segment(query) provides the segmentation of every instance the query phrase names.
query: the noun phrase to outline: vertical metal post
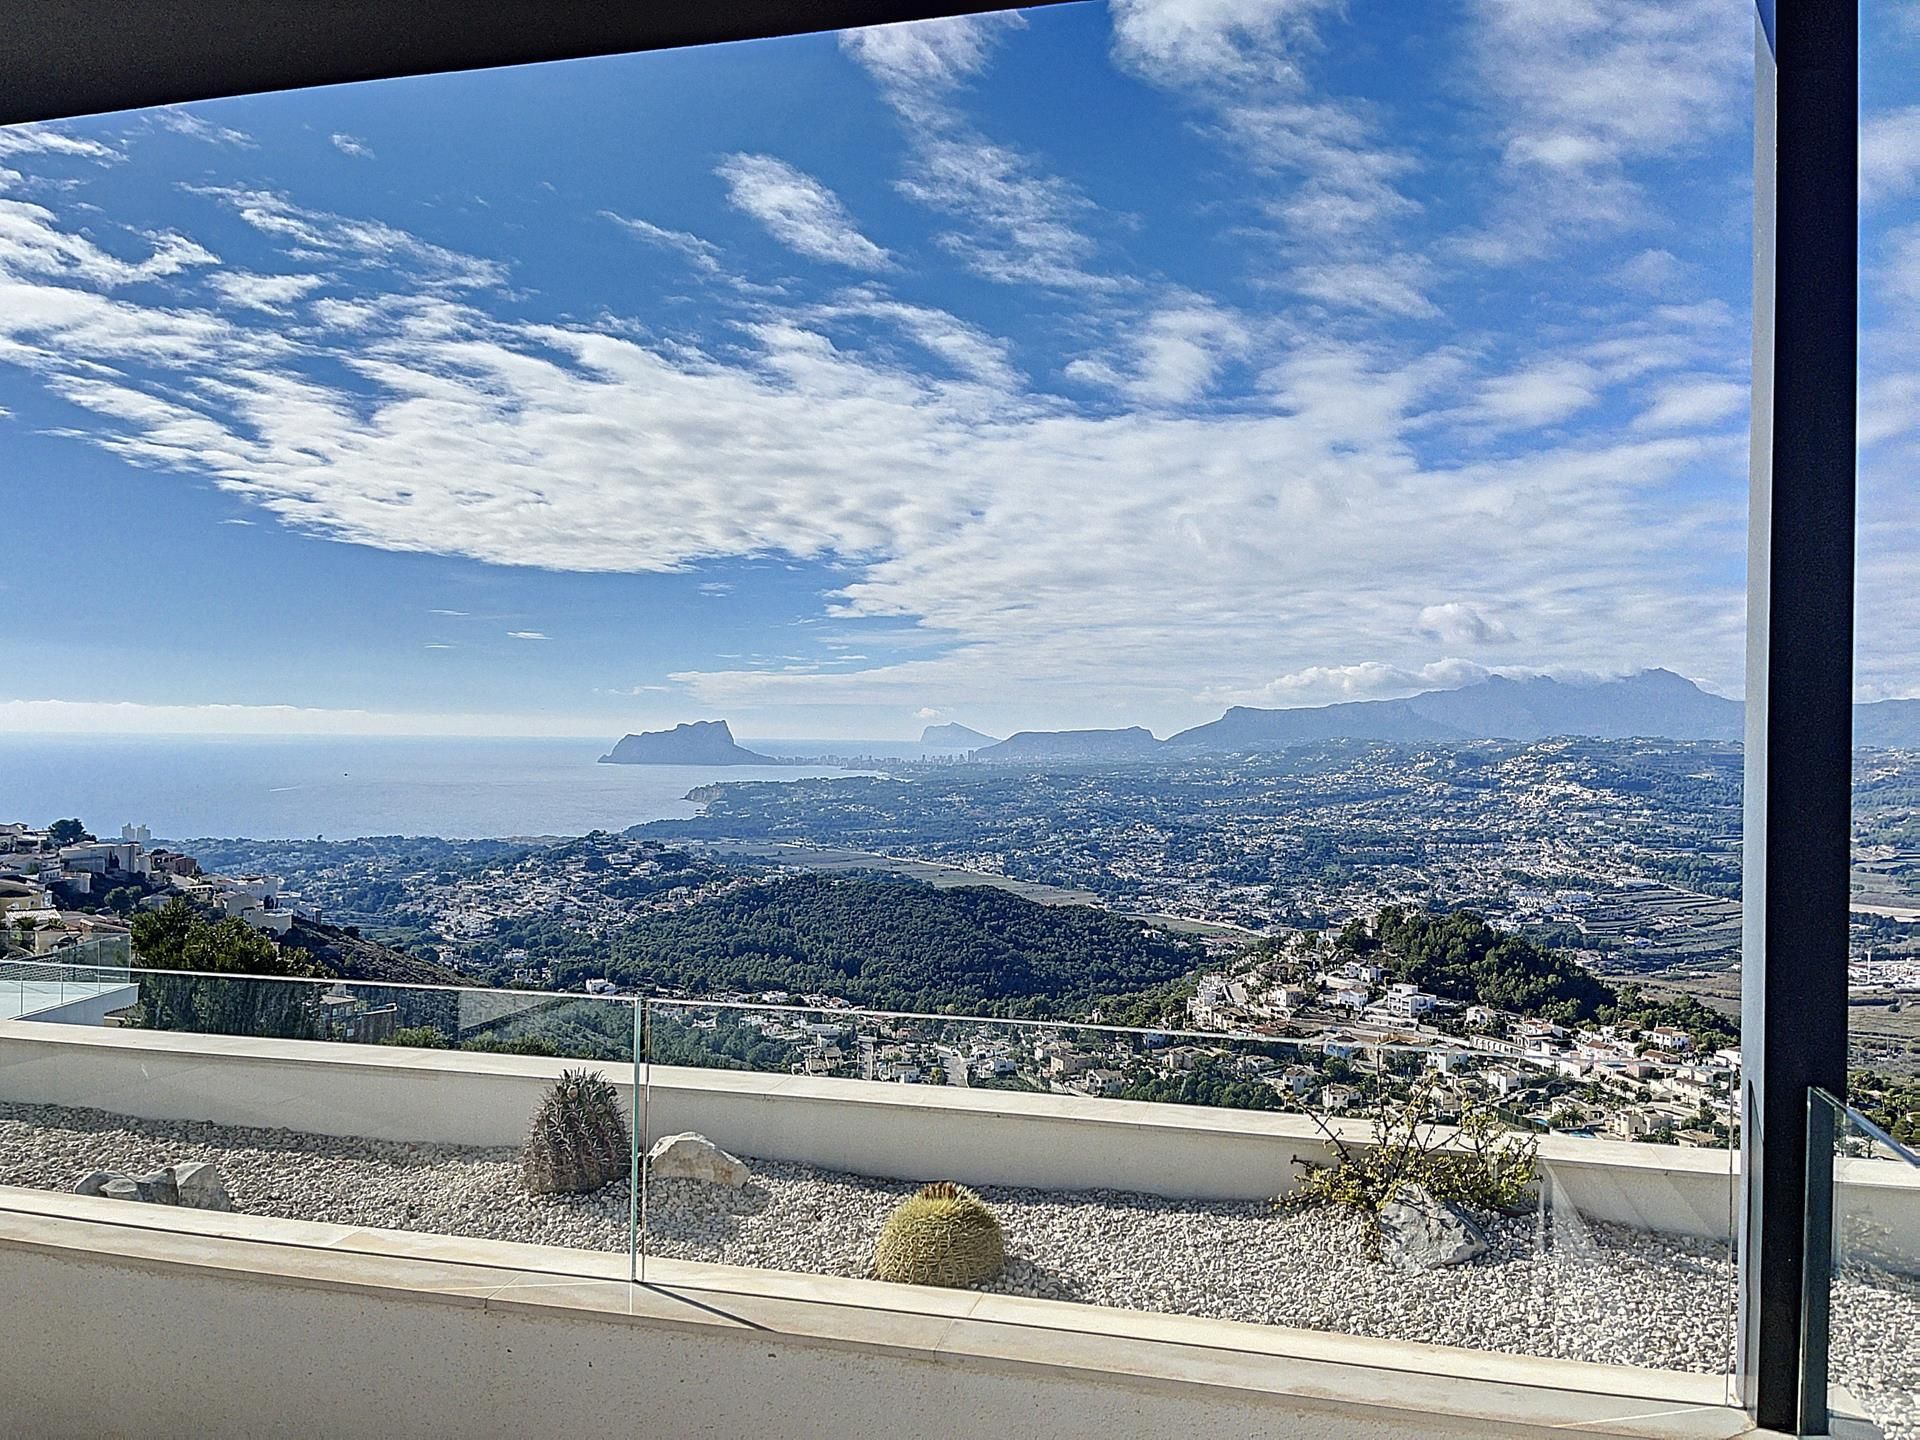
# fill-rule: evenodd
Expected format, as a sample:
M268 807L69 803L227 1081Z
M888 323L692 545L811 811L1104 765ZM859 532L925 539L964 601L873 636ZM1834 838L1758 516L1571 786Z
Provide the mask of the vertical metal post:
M639 1223L636 1233L639 1258L639 1278L644 1281L647 1256L648 1194L651 1169L647 1162L650 1130L651 1048L651 1005L643 1000L640 1004L640 1040L641 1070L637 1092L638 1113L635 1129L635 1164L638 1175L639 1207Z
M1759 0L1756 46L1753 429L1750 485L1742 1031L1743 1054L1740 1375L1742 1398L1760 1426L1788 1431L1800 1422L1807 1231L1806 1117L1811 1088L1845 1094L1855 469L1858 0Z
M1834 1197L1833 1182L1835 1110L1823 1094L1809 1093L1806 1128L1807 1184L1802 1282L1802 1338L1799 1377L1800 1392L1798 1433L1803 1436L1823 1436L1829 1434L1828 1376L1831 1279L1834 1254Z
M642 1104L643 1072L645 1049L643 1010L644 1001L637 999L632 1003L630 1119L629 1254L629 1282L638 1283L642 1275L642 1216L640 1200L644 1141L644 1114Z

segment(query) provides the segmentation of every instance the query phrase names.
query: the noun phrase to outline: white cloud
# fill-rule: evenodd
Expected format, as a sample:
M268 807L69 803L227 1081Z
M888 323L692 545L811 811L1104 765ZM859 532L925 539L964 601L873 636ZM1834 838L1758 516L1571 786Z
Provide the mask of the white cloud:
M999 40L1007 31L1025 28L1026 21L1017 11L986 15L955 17L845 31L841 35L841 47L890 88L921 94L951 90L981 71Z
M1863 117L1859 139L1860 194L1863 205L1875 205L1904 195L1920 184L1920 104Z
M634 237L652 245L677 251L698 269L711 274L720 271L718 246L690 232L668 229L642 219L623 216L607 209L599 213L605 218L619 225Z
M1356 260L1341 262L1310 262L1294 268L1289 279L1292 289L1330 306L1353 309L1382 316L1418 319L1437 318L1442 312L1425 294L1432 267L1420 256L1396 255L1373 260Z
M1453 645L1511 643L1515 637L1503 621L1486 614L1483 608L1466 602L1454 601L1425 606L1420 611L1418 625L1420 633Z
M109 251L88 238L57 227L53 211L25 201L0 199L0 271L58 278L104 287L112 287L172 276L191 268L217 263L217 257L189 238L167 231L140 237L150 249L140 259L128 259Z
M741 153L733 155L719 166L716 173L727 183L730 204L760 223L775 239L806 258L861 270L877 271L890 268L893 262L886 250L863 235L839 198L818 181L776 157Z
M151 119L157 126L205 143L245 149L256 148L251 137L239 130L219 125L188 109L178 106L165 106L151 112Z
M1461 253L1485 263L1506 264L1552 255L1587 235L1617 231L1654 217L1651 203L1629 164L1689 152L1712 136L1746 123L1751 61L1751 16L1721 0L1473 0L1469 61L1474 79L1469 94L1482 103L1492 124L1507 195L1489 225L1460 244Z
M1668 296L1681 289L1689 274L1688 269L1670 250L1655 247L1643 250L1630 258L1614 270L1610 277L1613 283L1630 292L1651 296Z
M936 238L943 247L976 273L995 282L1072 291L1122 289L1120 281L1091 267L1097 243L1079 227L1097 209L1075 186L1045 171L1030 155L985 137L955 107L953 91L983 68L1000 36L1025 25L1019 17L987 16L937 20L845 33L842 47L869 71L898 115L911 150L911 165L898 186L906 196L957 224Z
M516 630L507 632L509 638L525 641L544 641L552 638L545 633L535 630Z
M1463 634L1472 622L1434 601L1484 609L1486 575L1501 577L1499 623L1524 636L1528 665L1624 670L1656 659L1723 682L1739 673L1744 446L1724 436L1636 434L1547 441L1483 463L1441 459L1425 449L1434 413L1472 383L1466 352L1373 348L1327 332L1249 351L1254 384L1204 414L1156 403L1122 414L1023 389L1000 338L866 284L818 302L768 300L722 349L653 341L631 325L546 325L488 313L458 297L422 291L416 268L369 269L353 302L311 301L314 326L110 295L123 272L47 210L27 206L0 264L0 363L25 367L90 416L83 438L142 467L204 481L301 532L382 549L577 572L689 571L710 560L827 561L843 582L818 618L872 661L767 658L672 677L705 705L868 704L974 713L981 697L1026 692L1085 715L1190 713L1205 686L1248 694L1356 652L1415 677L1436 662L1410 617ZM1150 309L1107 357L1115 377L1144 397L1212 394L1238 317L1189 296L1157 332ZM1555 383L1546 361L1493 397L1508 422L1577 411L1608 374L1595 359ZM269 234L308 229L352 263L334 220L281 200L260 210ZM1658 319L1681 362L1719 320L1675 314Z
M1165 303L1136 328L1127 341L1128 355L1117 365L1102 357L1072 361L1064 370L1068 377L1115 391L1140 404L1155 406L1187 405L1205 396L1226 362L1247 355L1251 345L1250 331L1240 318L1201 296L1182 296Z
M1013 389L1021 378L1011 359L1011 346L1005 341L938 308L902 302L874 285L846 290L831 301L813 308L812 315L825 321L853 317L881 321L896 327L918 345L962 375L999 390Z
M1750 399L1750 386L1719 378L1695 376L1676 380L1657 388L1647 408L1633 422L1637 429L1672 430L1697 428L1716 425L1744 412Z
M1317 41L1311 25L1322 15L1338 10L1338 0L1115 0L1112 8L1115 52L1122 62L1163 84L1180 85L1272 81L1278 68L1285 78L1298 79L1292 56L1301 48L1312 49Z
M1858 442L1864 450L1920 431L1920 371L1891 373L1863 382L1859 400Z
M1335 666L1310 666L1275 678L1255 688L1226 691L1210 690L1202 697L1209 702L1281 708L1399 697L1431 690L1457 688L1484 679L1494 672L1465 659L1448 658L1413 668L1382 662L1364 662Z
M278 192L235 186L196 186L187 189L225 204L251 227L278 240L295 258L339 258L366 264L405 268L427 285L455 289L485 288L505 284L509 269L500 262L474 257L434 244L382 221L345 216L298 206Z
M330 143L343 154L356 158L371 159L375 158L373 151L365 142L349 134L338 132L330 134Z
M1562 357L1544 359L1517 371L1489 379L1482 384L1470 413L1483 420L1499 426L1538 427L1561 423L1598 400L1600 380L1592 367L1578 360Z
M46 123L0 127L0 158L36 154L88 159L109 164L124 160L124 154L116 147L94 139L72 135Z
M224 271L210 277L209 284L230 304L272 313L284 313L285 307L327 283L325 277L311 274L273 275L239 271Z
M1920 306L1920 222L1891 231L1886 239L1884 259L1873 278L1880 298L1884 301Z

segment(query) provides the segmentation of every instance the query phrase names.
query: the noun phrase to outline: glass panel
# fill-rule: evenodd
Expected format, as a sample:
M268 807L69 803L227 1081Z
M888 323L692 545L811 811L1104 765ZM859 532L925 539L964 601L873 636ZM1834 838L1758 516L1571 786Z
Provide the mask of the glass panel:
M1891 1440L1920 1438L1920 1262L1920 1156L1873 1119L1817 1090L1810 1107L1810 1129L1816 1148L1810 1155L1809 1180L1827 1186L1831 1208L1831 1265L1828 1350L1829 1404L1833 1413L1868 1417ZM1905 1131L1920 1117L1890 1117Z
M47 965L11 965L5 981L76 1019L103 994L119 1008L92 1021L154 1035L133 1060L115 1064L113 1054L78 1055L71 1063L0 1068L0 1184L192 1203L182 1167L213 1166L219 1180L193 1170L193 1193L212 1208L351 1226L460 1235L631 1255L635 1009L632 999ZM162 1032L230 1041L292 1042L264 1049L164 1042ZM468 1051L475 1063L459 1069L433 1064L437 1052ZM137 1180L136 1193L109 1184L120 1176Z
M975 1189L1002 1226L1006 1265L983 1289L1084 1303L1727 1375L1732 1349L1734 1288L1726 1086L1710 1087L1651 1142L1644 1130L1630 1143L1538 1129L1581 1112L1606 1084L1639 1084L1632 1076L1577 1080L1482 1049L1397 1046L1378 1035L1341 1032L1311 1040L757 1004L654 1001L648 1047L652 1139L692 1130L744 1165L740 1184L701 1182L677 1156L671 1179L650 1166L643 1242L650 1255L859 1277L882 1273L889 1216L924 1183L950 1181ZM1420 1243L1416 1212L1376 1213L1405 1179L1423 1179L1442 1200L1468 1196L1465 1228L1445 1205L1434 1238ZM783 1076L774 1083L715 1079L719 1070Z

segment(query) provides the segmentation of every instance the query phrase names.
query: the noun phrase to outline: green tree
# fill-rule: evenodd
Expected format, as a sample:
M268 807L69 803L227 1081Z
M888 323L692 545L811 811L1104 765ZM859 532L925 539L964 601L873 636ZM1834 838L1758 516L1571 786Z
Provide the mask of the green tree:
M192 974L143 974L140 978L140 1020L151 1029L273 1038L319 1038L322 1028L319 1013L320 987L293 977L310 977L320 973L305 961L293 959L263 934L235 916L209 921L183 897L176 897L160 910L136 915L131 923L135 965L150 971L184 971Z
M77 818L55 820L48 828L48 836L56 846L65 846L92 840L95 838Z

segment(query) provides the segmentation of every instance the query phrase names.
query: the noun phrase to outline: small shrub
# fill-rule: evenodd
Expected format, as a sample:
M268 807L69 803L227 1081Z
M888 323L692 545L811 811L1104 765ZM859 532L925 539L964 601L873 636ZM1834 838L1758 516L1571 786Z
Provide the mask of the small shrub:
M437 1027L430 1025L397 1028L379 1043L398 1047L444 1049L449 1047L447 1039Z
M974 1192L949 1181L928 1185L898 1206L886 1221L876 1246L875 1273L878 1280L956 1288L978 1286L1000 1276L1005 1266L1005 1238L996 1216Z
M528 1192L535 1194L585 1193L631 1174L632 1152L629 1130L614 1087L597 1073L584 1069L565 1070L548 1092L536 1114L521 1154L521 1175Z
M1331 1203L1370 1212L1379 1212L1402 1183L1419 1184L1439 1199L1484 1212L1515 1213L1533 1204L1537 1171L1537 1140L1510 1130L1489 1106L1468 1103L1450 1137L1427 1120L1434 1081L1425 1078L1415 1083L1405 1101L1385 1108L1375 1122L1374 1144L1364 1148L1351 1147L1315 1116L1337 1156L1327 1167L1297 1160L1308 1172L1282 1202L1295 1209Z

